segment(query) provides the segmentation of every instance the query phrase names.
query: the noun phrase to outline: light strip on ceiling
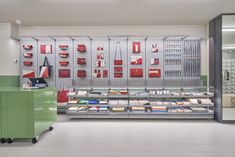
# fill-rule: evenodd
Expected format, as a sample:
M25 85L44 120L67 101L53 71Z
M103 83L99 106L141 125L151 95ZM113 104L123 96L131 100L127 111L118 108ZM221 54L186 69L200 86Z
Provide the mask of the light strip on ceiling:
M234 32L235 31L235 27L229 27L227 28L223 28L222 31L225 32Z
M231 50L235 49L235 46L225 46L221 48L224 50Z

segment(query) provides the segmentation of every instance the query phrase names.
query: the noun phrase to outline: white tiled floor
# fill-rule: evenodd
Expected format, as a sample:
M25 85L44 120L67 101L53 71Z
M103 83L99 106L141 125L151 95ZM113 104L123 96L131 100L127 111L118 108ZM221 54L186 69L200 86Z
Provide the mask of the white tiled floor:
M60 117L59 122L55 123L53 132L48 132L42 135L38 143L34 145L29 142L31 141L16 141L12 144L0 144L0 157L42 157L49 156L60 157L64 156L91 157L173 157L235 157L235 125L229 124L222 124L212 121L170 121L148 120L74 120L67 122Z

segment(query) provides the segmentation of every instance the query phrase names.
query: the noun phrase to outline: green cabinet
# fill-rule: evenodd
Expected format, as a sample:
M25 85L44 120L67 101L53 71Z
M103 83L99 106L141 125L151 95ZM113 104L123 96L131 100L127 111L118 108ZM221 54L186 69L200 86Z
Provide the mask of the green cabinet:
M0 90L0 94L1 96L0 100L1 108L1 123L2 127L1 132L1 138L7 139L22 138L32 138L35 143L40 134L46 130L52 129L52 125L56 120L57 115L56 94L56 90L52 89L25 90L18 88L8 88L4 90Z

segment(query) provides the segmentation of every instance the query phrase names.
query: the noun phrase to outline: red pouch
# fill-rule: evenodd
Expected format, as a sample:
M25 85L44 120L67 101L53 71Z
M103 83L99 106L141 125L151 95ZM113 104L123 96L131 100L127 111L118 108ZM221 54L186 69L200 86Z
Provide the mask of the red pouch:
M143 69L141 68L131 68L130 71L130 77L134 77L132 78L139 77L143 77Z
M23 72L22 76L23 74L23 78L35 78L35 71L33 70L23 70L22 74Z
M121 60L116 60L118 59L114 60L114 65L122 65L123 63L123 61Z
M80 65L86 65L86 58L77 58L77 64Z
M83 78L86 77L86 71L84 70L78 70L77 73L77 77Z
M59 78L70 78L70 69L59 69Z
M32 50L33 48L33 46L31 45L23 45L23 48L26 50Z
M140 44L142 43L138 42L133 42L132 45L132 49L133 53L140 53L140 48L141 50Z
M121 67L114 67L114 73L122 73L123 72L123 68Z
M59 55L61 58L68 58L69 54L68 52L60 52Z
M142 56L131 56L131 64L134 65L142 65L143 59L142 61Z
M40 45L40 48L41 54L51 54L52 52L52 45Z
M114 78L122 78L123 77L123 73L114 73Z
M159 69L149 69L149 77L152 78L150 77L155 77L160 78L161 76L161 70Z
M30 52L26 53L23 54L25 58L32 58L33 57L33 53L28 53Z
M103 70L103 78L108 78L108 70Z
M59 61L59 64L62 66L68 66L69 62L70 61Z
M32 66L33 64L33 62L31 61L25 61L22 63L26 66Z
M159 65L159 59L157 58L152 58L151 61L151 65Z
M83 44L78 44L77 47L77 51L82 53L86 52L86 46Z
M59 45L59 48L62 50L67 50L68 49L68 45Z

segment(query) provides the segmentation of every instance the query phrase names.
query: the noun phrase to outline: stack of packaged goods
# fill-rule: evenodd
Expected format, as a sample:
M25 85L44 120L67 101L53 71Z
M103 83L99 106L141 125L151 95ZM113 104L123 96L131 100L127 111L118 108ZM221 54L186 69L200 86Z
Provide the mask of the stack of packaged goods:
M108 106L106 105L104 106L99 106L99 112L107 112L108 110Z
M152 106L151 109L152 112L160 112L164 113L167 112L167 107L163 106Z
M125 112L125 107L120 107L122 106L118 107L119 106L115 107L112 107L112 112Z
M79 107L72 107L68 108L68 111L71 112L78 112Z
M145 110L146 112L145 107L131 107L131 111L134 112L145 112Z
M89 100L88 103L90 105L98 105L99 103L99 101L94 99L95 100Z
M77 103L80 105L86 105L90 102L87 100L81 100Z
M205 108L201 107L190 107L191 110L196 113L205 113L209 111Z
M87 110L93 112L98 112L98 107L94 106L92 107L91 107Z
M193 111L188 108L176 108L178 107L174 108L168 109L168 112L175 113L193 113L191 112Z
M78 112L87 112L89 108L88 106L81 106L78 108Z

